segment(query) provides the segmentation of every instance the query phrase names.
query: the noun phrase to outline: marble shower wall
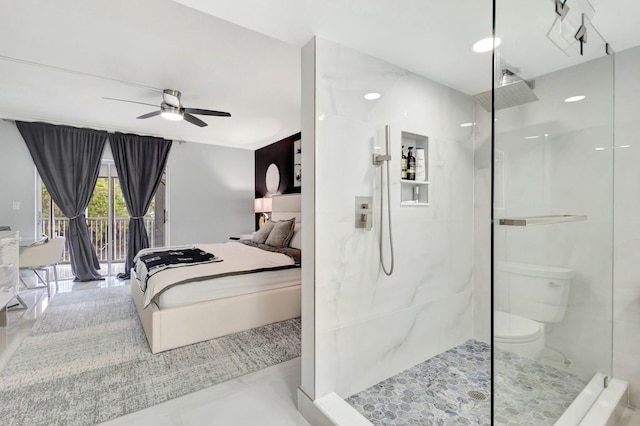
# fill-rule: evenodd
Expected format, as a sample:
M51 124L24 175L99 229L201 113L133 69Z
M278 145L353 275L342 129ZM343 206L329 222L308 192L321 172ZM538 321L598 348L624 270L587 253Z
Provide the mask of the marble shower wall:
M491 344L491 208L491 114L476 104L475 112L474 145L474 266L473 335L476 340Z
M616 54L616 81L615 172L614 284L613 365L613 376L630 382L630 405L640 409L640 364L638 356L640 352L640 286L640 166L640 128L637 121L640 116L640 46Z
M460 123L473 121L473 104L468 96L382 61L326 40L316 38L315 204L316 224L315 234L316 378L316 399L332 391L344 398L472 338L474 221L473 203L474 169L473 128L460 128ZM429 137L429 206L400 206L400 174L401 130ZM380 191L379 175L382 169L372 165L372 153L384 151L384 126L391 125L391 160L390 164L391 208L395 255L395 270L391 277L385 276L380 268L378 251ZM369 231L355 228L355 196L372 196L374 200L373 229ZM366 101L362 95L373 91L381 93L381 99ZM389 259L387 239L385 235L385 259Z
M538 101L498 111L496 115L496 193L495 217L512 217L571 214L587 216L587 221L527 227L495 226L495 261L518 262L572 268L575 272L566 316L561 322L547 327L547 345L561 351L574 362L569 371L585 380L589 379L597 372L611 374L613 268L612 255L613 231L613 148L614 138L613 115L613 56L599 59L535 78L535 91ZM562 368L561 359L555 352L542 360ZM563 99L574 95L587 95L586 100L566 104ZM496 273L496 292L500 291L500 279ZM508 310L509 306L495 306L499 310Z

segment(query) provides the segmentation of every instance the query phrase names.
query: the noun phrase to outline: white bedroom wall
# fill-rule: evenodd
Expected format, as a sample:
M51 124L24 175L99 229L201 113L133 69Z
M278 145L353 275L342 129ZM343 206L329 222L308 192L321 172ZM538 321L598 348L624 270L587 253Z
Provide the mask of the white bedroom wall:
M26 145L15 124L0 119L0 226L11 226L12 230L19 230L21 239L25 242L34 241L36 234L37 217L35 213L37 200L35 191L36 181L36 174L35 167ZM20 202L20 210L13 210L13 202Z
M316 344L315 399L332 392L346 397L463 342L472 337L474 151L471 128L461 128L460 123L473 121L473 104L468 96L377 59L317 37L316 41L315 202L315 270ZM400 206L400 172L401 130L429 136L429 207ZM391 277L384 276L379 266L378 244L379 168L373 167L371 155L384 145L384 127L387 123L391 126L391 194L395 255L395 271ZM374 196L374 230L354 229L354 196ZM362 96L369 91L381 92L382 98L368 102Z
M254 223L254 151L195 143L173 143L168 161L168 179L167 184L169 208L169 226L170 244L207 243L224 242L231 236L253 232Z

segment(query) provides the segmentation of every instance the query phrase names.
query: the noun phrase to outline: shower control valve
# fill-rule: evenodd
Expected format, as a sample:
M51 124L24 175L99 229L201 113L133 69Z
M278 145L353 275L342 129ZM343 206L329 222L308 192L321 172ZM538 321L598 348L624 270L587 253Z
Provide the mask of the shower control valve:
M372 197L355 197L355 228L359 229L372 230Z

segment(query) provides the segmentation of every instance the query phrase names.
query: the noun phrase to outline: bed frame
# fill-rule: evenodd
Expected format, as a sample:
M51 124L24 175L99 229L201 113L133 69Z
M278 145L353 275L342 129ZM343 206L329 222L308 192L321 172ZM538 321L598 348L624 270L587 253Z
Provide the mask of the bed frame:
M134 269L131 273L131 293L152 353L156 353L265 325L301 316L301 285L293 286L232 297L200 302L189 305L160 310L154 302L144 309L144 294L139 287ZM296 217L296 222L300 221L300 194L273 197L273 213L271 217L275 220Z

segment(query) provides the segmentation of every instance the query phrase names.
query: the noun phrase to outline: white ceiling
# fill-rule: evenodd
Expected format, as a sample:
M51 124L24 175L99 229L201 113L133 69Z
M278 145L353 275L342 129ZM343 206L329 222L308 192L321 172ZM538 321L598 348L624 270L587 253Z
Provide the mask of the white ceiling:
M298 48L167 0L90 0L0 0L0 55L6 59L0 61L0 116L19 119L36 120L157 135L174 139L249 148L264 146L300 130L300 53ZM210 125L202 128L183 122L173 122L157 117L136 121L137 116L152 111L153 107L105 100L101 97L113 97L160 105L162 88L180 89L184 106L231 112L232 118L199 116ZM63 68L62 70L11 61L7 57ZM76 75L68 70L80 71ZM98 78L86 74L106 77Z
M117 0L0 0L0 94L0 117L33 120L164 136L168 138L255 149L294 133L300 129L300 48L315 34L372 55L472 95L490 88L491 55L471 52L472 43L491 34L491 0L404 0L398 3L387 0L139 0L133 1ZM498 0L497 32L505 41L500 49L501 66L508 66L527 79L603 55L603 42L591 31L585 57L565 55L544 37L554 19L552 0ZM615 1L615 9L608 0L591 0L596 12L592 23L617 51L640 44L639 1L631 0ZM104 100L103 96L159 104L161 88L181 89L185 106L232 112L232 118L201 117L210 125L202 129L184 122L169 122L158 117L138 121L134 117L152 111L152 107ZM576 4L585 0L567 0Z

